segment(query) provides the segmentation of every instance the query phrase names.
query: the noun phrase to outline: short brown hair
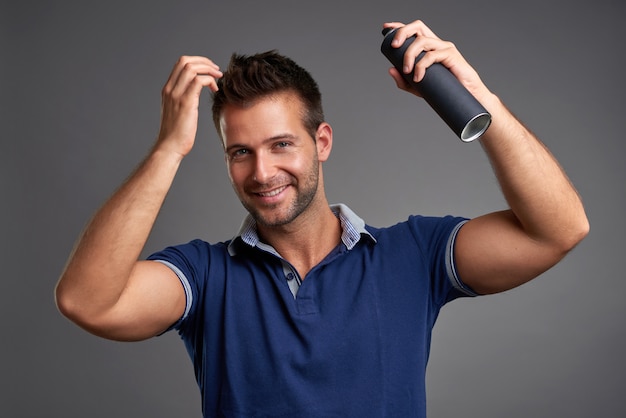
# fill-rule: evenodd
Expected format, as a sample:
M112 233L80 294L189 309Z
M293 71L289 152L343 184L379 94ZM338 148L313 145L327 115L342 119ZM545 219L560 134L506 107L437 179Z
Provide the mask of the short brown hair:
M305 127L314 140L317 129L324 119L319 87L308 71L297 64L291 59L280 54L275 50L268 51L249 56L236 54L232 55L228 68L218 82L219 90L213 94L213 102L212 111L214 123L220 137L221 133L219 120L224 106L228 104L244 107L261 98L284 92L293 92L301 99L303 106L302 120Z

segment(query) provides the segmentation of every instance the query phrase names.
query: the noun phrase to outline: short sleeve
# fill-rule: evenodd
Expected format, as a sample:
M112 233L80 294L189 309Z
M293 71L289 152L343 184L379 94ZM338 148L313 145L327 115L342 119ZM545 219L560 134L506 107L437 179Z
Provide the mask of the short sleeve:
M171 269L176 275L182 284L186 298L186 303L184 312L180 319L167 330L175 329L180 332L183 324L194 318L199 298L201 294L204 281L209 264L209 257L208 244L200 240L195 240L186 244L168 247L163 250L150 255L147 259L161 263Z
M457 272L454 254L455 242L458 232L469 219L449 216L441 217L433 217L413 216L408 220L414 237L418 243L420 253L429 267L431 284L431 292L434 304L440 306L459 297L473 297L478 295L462 281Z

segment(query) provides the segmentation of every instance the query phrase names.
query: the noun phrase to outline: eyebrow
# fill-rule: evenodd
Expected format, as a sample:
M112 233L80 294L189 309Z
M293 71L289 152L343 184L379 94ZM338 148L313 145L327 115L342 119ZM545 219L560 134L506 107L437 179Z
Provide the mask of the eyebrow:
M262 141L262 144L266 144L270 142L273 142L277 140L288 139L297 139L299 136L289 133L280 133L282 134L277 134L267 138ZM228 153L234 149L248 148L246 144L236 143L226 147L225 152Z

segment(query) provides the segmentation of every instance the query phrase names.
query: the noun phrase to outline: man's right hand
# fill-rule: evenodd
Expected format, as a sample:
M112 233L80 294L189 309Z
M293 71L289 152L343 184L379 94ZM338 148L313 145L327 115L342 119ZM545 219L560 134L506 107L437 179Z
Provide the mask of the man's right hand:
M223 75L218 66L208 58L197 56L181 56L175 65L162 91L161 124L158 140L156 146L161 149L178 153L182 157L188 154L193 146L197 130L199 98L203 87L207 87L214 92L218 90L217 81Z

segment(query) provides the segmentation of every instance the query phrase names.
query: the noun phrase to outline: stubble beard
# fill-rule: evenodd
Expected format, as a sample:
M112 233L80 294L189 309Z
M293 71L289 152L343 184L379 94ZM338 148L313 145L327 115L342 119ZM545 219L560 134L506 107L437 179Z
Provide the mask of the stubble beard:
M301 184L296 181L292 181L290 187L295 189L296 195L285 210L279 212L279 205L266 206L261 210L240 196L241 203L259 225L267 227L277 227L286 225L292 222L308 209L315 198L319 184L319 166L317 157L315 157L312 165L308 172L304 182Z

